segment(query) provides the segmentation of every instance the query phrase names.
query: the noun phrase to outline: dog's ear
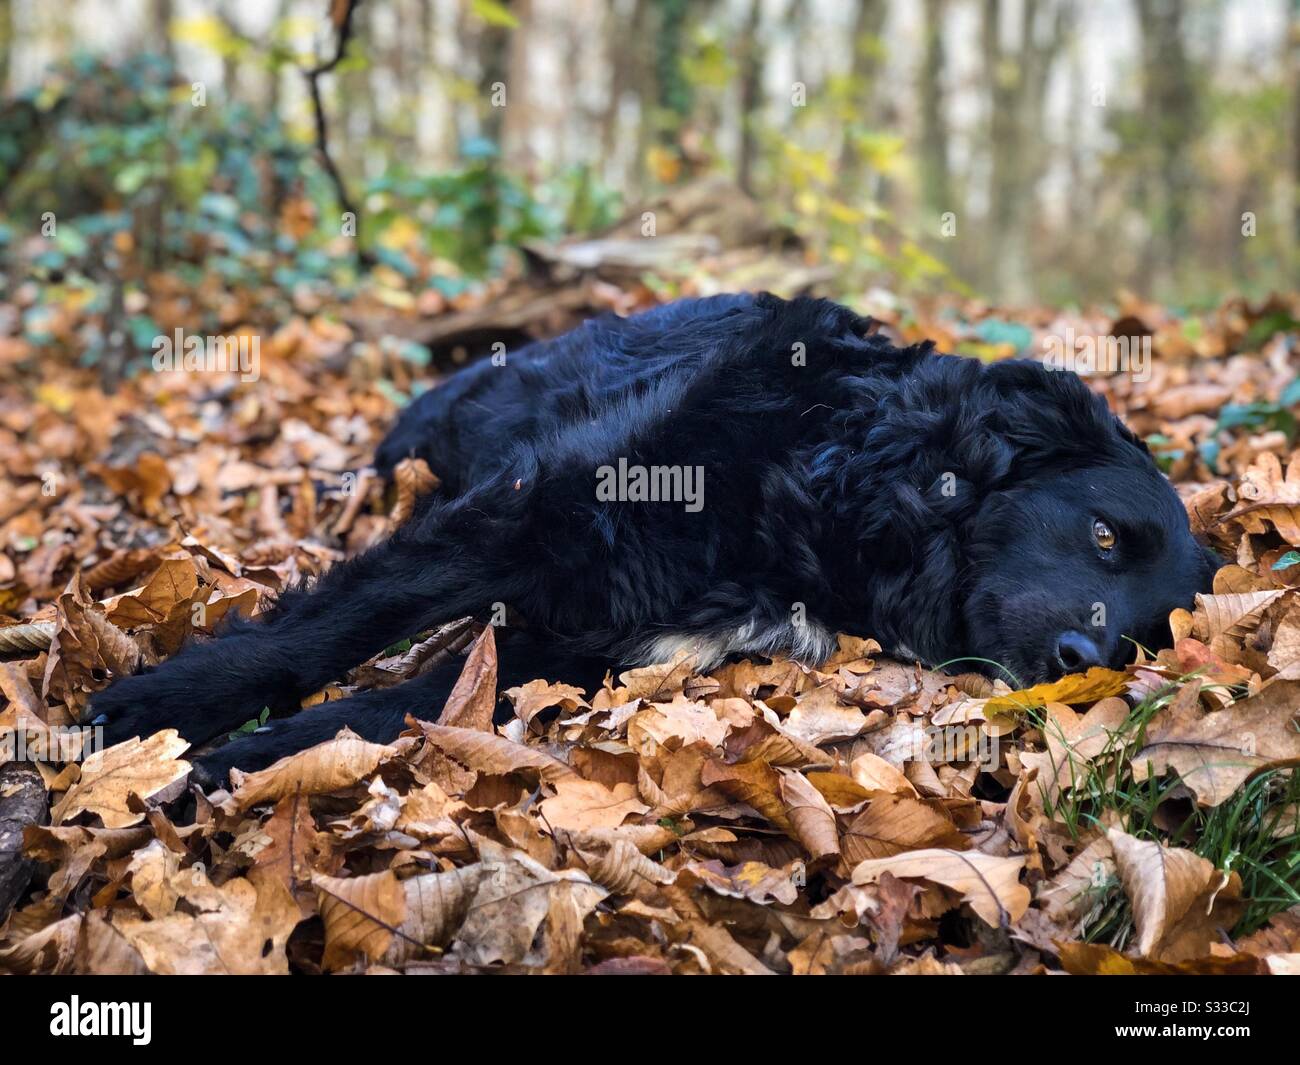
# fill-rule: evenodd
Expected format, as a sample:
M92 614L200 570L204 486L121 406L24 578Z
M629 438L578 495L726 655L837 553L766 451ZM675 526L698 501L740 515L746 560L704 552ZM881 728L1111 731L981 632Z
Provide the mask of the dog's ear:
M1028 360L1008 360L988 365L983 371L995 395L994 408L1002 437L1016 449L1016 475L1020 480L1035 473L1102 461L1153 464L1147 445L1110 411L1102 397L1092 391L1074 372L1050 368Z
M903 644L927 661L941 661L959 652L962 625L957 584L964 569L962 550L966 526L980 506L984 479L1010 461L1010 450L991 437L974 441L974 451L966 456L947 433L940 445L912 426L897 425L874 442L848 441L824 450L813 464L814 477L809 488L817 512L830 515L822 560L833 582L871 581L870 618L856 618L886 644ZM849 593L861 597L860 586Z

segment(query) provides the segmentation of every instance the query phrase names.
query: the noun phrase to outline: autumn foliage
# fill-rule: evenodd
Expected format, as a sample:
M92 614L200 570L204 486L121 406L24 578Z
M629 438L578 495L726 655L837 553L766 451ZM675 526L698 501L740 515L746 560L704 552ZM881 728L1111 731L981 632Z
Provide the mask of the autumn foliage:
M1300 456L1292 457L1295 302L1231 303L1194 321L1130 299L1114 317L1071 320L1075 328L1152 337L1151 379L1099 375L1092 381L1154 449L1184 495L1195 529L1229 560L1210 595L1171 617L1172 648L1144 650L1123 674L1100 670L1020 692L971 673L942 674L884 658L868 633L841 635L836 654L813 667L784 660L737 661L702 676L688 657L611 676L594 692L551 676L499 693L494 633L466 619L382 654L308 702L396 682L464 653L462 683L390 746L371 744L347 732L208 795L190 780L187 744L170 730L86 756L53 746L97 689L211 631L228 612L257 613L278 590L383 537L435 483L426 467L404 466L389 497L364 466L413 370L337 315L305 307L269 337L258 383L216 390L198 378L143 374L106 398L88 370L33 357L22 339L0 337L0 443L9 457L0 476L0 727L49 755L0 766L0 805L36 787L49 805L0 861L27 871L0 924L0 969L17 972L306 973L396 970L675 973L1294 972L1300 963L1299 795L1290 770L1300 759ZM943 346L991 359L1013 354L1016 344L989 341L988 310L886 321L900 340L935 334ZM1044 312L999 325L1035 337L1064 328L1061 316ZM490 724L500 698L514 709L509 725ZM69 306L56 326L74 331L80 310Z

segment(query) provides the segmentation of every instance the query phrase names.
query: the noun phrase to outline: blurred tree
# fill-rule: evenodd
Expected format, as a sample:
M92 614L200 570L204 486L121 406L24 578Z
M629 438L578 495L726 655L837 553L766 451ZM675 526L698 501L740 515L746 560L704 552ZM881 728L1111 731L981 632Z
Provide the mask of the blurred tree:
M985 250L987 276L994 278L995 288L1007 298L1022 301L1029 297L1031 272L1029 236L1037 184L1048 155L1044 126L1046 84L1051 68L1068 35L1075 7L1059 0L1019 4L1020 19L1014 43L1008 45L1003 21L1007 9L1001 0L984 0L981 33L989 114L990 186Z
M1291 108L1291 194L1289 198L1293 221L1293 265L1296 257L1300 255L1300 0L1291 0L1290 13L1287 29L1287 61Z
M883 55L881 34L888 11L887 0L859 0L855 9L852 37L852 47L848 73L851 124L842 142L839 163L842 188L851 196L863 193L863 153L857 150L853 135L854 128L860 126L879 128L883 119L876 96L877 78Z
M1140 189L1156 238L1148 244L1143 268L1163 280L1176 279L1185 263L1188 249L1188 202L1192 181L1191 145L1196 136L1199 111L1199 95L1185 47L1184 0L1135 0L1141 32L1143 109L1147 119L1155 165L1145 175Z
M933 255L992 298L1015 299L1109 296L1121 285L1168 300L1172 289L1192 300L1235 284L1256 293L1291 282L1300 237L1300 0L920 0L853 0L841 4L743 0L376 0L358 7L347 52L319 82L331 161L350 203L387 174L402 188L413 175L478 175L452 187L455 206L431 203L418 225L465 215L468 196L494 197L520 185L551 224L592 225L618 196L633 203L715 169L737 180L772 216L797 225L814 248L834 255L843 285L951 283L907 237L922 235ZM59 177L41 146L50 135L88 151L85 140L64 130L54 111L68 93L42 79L47 56L67 61L82 47L127 66L142 53L173 53L182 85L202 80L214 105L245 104L284 129L284 144L309 145L316 125L312 94L296 68L330 58L326 34L352 0L208 0L115 0L113 20L103 19L102 0L0 0L0 81L24 99L0 117L0 171L19 177L18 189L0 187L0 208L33 200L24 172ZM137 132L135 172L186 173L196 186L209 164ZM274 212L297 195L296 175L278 160L249 162ZM485 203L466 248L513 229L506 219L519 205ZM77 169L87 182L68 202L78 206L102 201L105 165ZM961 219L955 238L934 240L936 214L947 209ZM309 183L323 217L335 215L321 171ZM1244 239L1239 218L1249 211L1258 236ZM137 214L150 181L129 195Z
M10 55L14 44L13 27L13 17L12 0L0 0L0 93L6 93L9 79Z
M752 194L754 190L753 172L758 152L757 125L762 108L761 83L763 64L763 52L759 37L762 11L762 0L750 0L739 38L740 72L739 98L740 118L740 144L737 165L737 181L744 190Z
M942 81L946 68L943 40L944 14L947 0L925 0L923 7L925 44L921 73L920 97L922 130L920 144L920 160L923 203L926 209L928 225L936 225L940 213L954 210L957 206L952 196L948 149L950 137L944 113Z

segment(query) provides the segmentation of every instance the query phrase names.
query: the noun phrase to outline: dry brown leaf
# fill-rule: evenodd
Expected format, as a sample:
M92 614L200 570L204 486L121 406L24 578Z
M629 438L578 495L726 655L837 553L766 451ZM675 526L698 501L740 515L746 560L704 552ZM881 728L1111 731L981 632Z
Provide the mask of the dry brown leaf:
M779 795L786 809L786 814L795 836L814 861L841 853L834 811L820 792L803 774L792 771L780 772Z
M506 848L478 836L476 842L485 868L475 897L456 939L456 953L472 964L520 963L543 964L557 944L545 941L539 950L533 947L542 924L555 911L560 922L584 918L609 892L591 881L587 875L577 870L550 871L523 852Z
M67 588L57 599L57 625L49 647L42 687L42 698L63 704L73 721L80 719L91 695L106 685L110 677L110 659L123 669L134 667L138 659L134 646L122 633L106 623L100 606L89 600L82 588L80 576L74 575ZM60 723L47 711L40 717L53 723ZM97 627L91 619L97 616L101 624Z
M326 928L325 968L335 970L347 967L360 955L375 963L396 966L428 954L430 947L441 947L450 942L471 907L485 868L477 864L461 868L399 880L391 871L358 877L342 878L317 876L312 879L320 900L320 912Z
M86 811L98 817L107 828L121 828L137 824L146 817L142 808L132 810L130 799L149 800L187 778L191 765L178 757L190 746L174 729L166 729L143 740L133 739L88 756L81 766L80 779L72 785L51 811L52 822L60 824Z
M620 826L627 817L645 814L651 808L638 799L635 785L624 783L616 784L612 789L595 782L572 776L555 781L556 794L540 803L540 812L546 822L554 827L580 831L587 831L598 828L614 828Z
M333 871L325 867L332 864L326 857L329 850L328 837L317 831L306 794L298 793L285 796L278 801L271 815L262 826L266 843L253 854L254 867L250 877L255 880L260 876L274 876L304 905L303 895L314 874Z
M251 773L231 770L234 802L241 810L262 802L275 802L287 796L327 793L355 786L396 753L394 747L369 743L345 728L333 739L285 757L263 770Z
M1042 882L1036 889L1035 896L1048 918L1064 928L1063 934L1073 938L1077 936L1079 923L1094 906L1105 897L1107 888L1115 875L1114 855L1109 839L1103 835L1092 841L1049 881Z
M927 848L967 849L971 844L950 819L918 799L900 795L880 794L845 828L843 843L844 861L852 866L869 859L885 858L899 853Z
M918 879L944 885L959 893L977 915L992 927L1001 927L1018 920L1028 907L1031 898L1029 890L1018 879L1025 865L1025 857L998 857L978 852L931 848L861 862L852 870L852 882L859 885L877 882L883 874L888 873L901 879Z
M660 885L673 883L676 873L651 860L629 839L615 838L597 851L581 845L576 846L582 868L595 882L615 894L636 894L649 885Z
M639 698L651 702L666 700L681 692L687 680L694 675L697 659L695 655L688 652L678 652L668 663L658 663L630 670L619 675L619 681L626 689L620 701L626 702Z
M689 936L689 944L699 949L706 957L715 971L748 975L774 975L772 971L738 943L725 927L706 923L698 919L685 923Z
M129 631L147 630L162 652L175 653L190 631L194 603L204 595L200 587L194 560L187 554L165 558L142 586L112 600L107 619L119 628Z
M1224 522L1235 521L1248 533L1264 533L1269 522L1289 545L1300 546L1300 462L1293 452L1284 474L1281 462L1275 454L1265 450L1245 472L1236 488L1240 505L1223 518Z
M544 780L553 782L563 778L577 776L571 768L552 756L488 732L433 724L408 717L407 723L420 729L431 743L472 770L487 774L504 774L526 770L535 772Z
M1272 642L1267 655L1267 663L1283 679L1300 679L1300 610L1293 606L1278 622L1274 630Z
M739 728L734 725L723 743L728 760L739 762L762 760L775 767L790 768L833 765L835 761L833 756L795 737L762 717L754 716L749 724ZM716 712L720 701L716 701L712 705Z
M394 527L405 524L414 512L418 499L439 487L441 481L430 469L426 461L421 458L405 458L398 462L393 471L393 479L396 486L397 500L391 515L391 520Z
M629 745L638 750L651 751L653 746L681 746L702 742L711 747L720 747L728 733L728 727L707 704L677 694L669 703L656 703L639 710L628 719L627 732Z
M1042 752L1020 751L1020 762L1027 768L1037 768L1038 773L1033 785L1041 794L1046 805L1054 807L1062 794L1083 786L1091 777L1094 759L1124 747L1122 731L1130 712L1127 703L1117 696L1100 700L1082 716L1063 703L1048 704L1042 729L1047 749Z
M1241 652L1241 644L1255 629L1264 613L1283 593L1280 589L1265 591L1208 595L1200 594L1196 596L1197 608L1194 615L1197 634L1202 636L1213 654L1221 656L1231 662L1236 662Z
M360 954L374 962L384 957L407 916L406 894L401 882L390 870L365 876L349 877L314 876L312 881L318 893L320 914L325 926L326 946L323 964L328 969L343 968L353 963Z
M833 684L824 684L799 694L795 707L784 720L784 728L787 733L814 746L839 740L853 739L867 727L867 717L858 707L845 704L840 698L839 689Z
M139 955L150 972L163 975L202 974L272 975L288 973L285 945L302 916L296 903L280 883L270 879L256 886L246 879L236 877L218 888L211 885L196 866L180 872L176 878L177 889L200 901L195 913L174 912L159 919L115 918L113 926Z
M854 780L869 792L877 791L915 796L917 794L914 786L898 768L876 754L869 752L864 752L853 759L850 769Z
M837 812L844 812L854 809L872 797L873 793L846 774L833 772L813 772L808 774L808 780Z
M147 915L155 919L167 916L174 911L181 894L173 882L180 869L181 856L165 847L160 840L154 840L133 854L127 867L131 880L131 892L134 899Z
M1203 806L1217 806L1226 800L1251 776L1267 769L1300 763L1300 735L1294 724L1300 704L1300 680L1273 680L1255 694L1224 709L1205 713L1194 699L1179 698L1155 715L1146 726L1146 744L1133 758L1133 775L1139 780L1174 769ZM1195 692L1200 685L1190 685L1182 690Z
M728 866L717 860L692 860L685 863L678 872L678 882L687 887L703 886L715 893L726 897L747 899L752 902L764 905L776 902L785 905L793 904L798 897L799 889L806 881L806 869L801 861L778 869L758 861L743 862L735 866Z
M766 762L756 761L732 765L713 759L704 764L700 773L700 781L706 787L717 787L731 797L751 806L775 826L797 839L797 835L786 814L786 807L779 794L781 775Z
M569 684L553 684L543 680L533 680L522 686L508 689L504 693L514 707L516 717L528 724L543 710L558 707L566 714L578 709L591 709L582 690Z
M47 974L58 975L74 971L82 923L82 915L74 914L35 930L11 945L0 949L0 972L21 975Z
M491 729L497 698L497 653L493 626L487 625L471 647L460 674L438 719L438 724L486 731Z
M1166 847L1155 841L1142 841L1115 828L1108 831L1121 884L1132 905L1137 935L1135 949L1141 956L1164 962L1179 962L1202 956L1230 929L1240 908L1236 903L1240 893L1238 877L1220 872L1211 862L1188 850Z

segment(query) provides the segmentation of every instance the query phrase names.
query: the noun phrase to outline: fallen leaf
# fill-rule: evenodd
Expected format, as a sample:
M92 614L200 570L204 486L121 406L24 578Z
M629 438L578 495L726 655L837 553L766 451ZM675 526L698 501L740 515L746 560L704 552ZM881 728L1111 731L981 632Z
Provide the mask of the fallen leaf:
M1050 703L1076 704L1093 702L1099 699L1122 694L1128 682L1128 674L1099 667L1092 667L1084 674L1070 674L1056 681L990 698L985 705L985 715L1017 715L1026 710L1044 706Z
M877 882L885 872L901 879L920 879L943 885L957 891L979 917L992 927L1001 927L1018 920L1028 907L1031 898L1029 890L1018 880L1026 860L1022 857L998 857L974 851L956 851L948 849L928 848L883 858L861 861L852 871L852 882L859 885Z
M191 765L178 757L190 746L174 729L165 729L143 740L133 739L88 756L82 764L80 778L51 809L54 824L61 824L84 812L94 814L107 828L121 828L137 824L144 819L143 806L131 809L131 796L147 801L186 778Z
M1240 908L1235 902L1240 893L1236 874L1224 874L1209 861L1188 850L1166 847L1157 842L1140 840L1115 828L1108 831L1121 884L1132 905L1137 937L1135 949L1141 956L1164 962L1180 962L1203 955L1230 929Z
M461 672L438 719L438 724L484 731L490 730L497 701L497 655L493 625L487 625L471 647Z
M964 851L971 845L950 818L945 816L918 799L900 795L883 794L871 800L866 809L857 815L845 830L843 841L845 863L855 864L871 859L881 859L905 852L931 848L941 848Z
M1139 780L1174 769L1203 806L1218 806L1230 797L1247 779L1266 769L1300 764L1300 735L1294 722L1300 703L1300 680L1274 680L1253 695L1222 710L1203 712L1194 697L1199 684L1182 689L1193 693L1190 700L1179 697L1151 718L1146 728L1144 747L1133 756L1133 774Z
M422 721L407 717L407 724L419 728L431 743L469 768L485 774L503 774L525 770L535 771L543 780L553 781L576 775L570 767L549 755L491 733L478 730L445 726Z
M593 781L584 780L575 776L555 781L556 794L540 803L540 812L546 822L555 827L583 831L604 827L609 828L618 827L630 816L638 816L647 812L650 808L638 799L636 787L631 784L617 784L611 789Z
M393 747L367 742L345 728L333 739L285 757L263 770L251 773L232 770L233 801L242 810L262 802L275 802L286 797L301 794L321 794L355 786L395 753Z

